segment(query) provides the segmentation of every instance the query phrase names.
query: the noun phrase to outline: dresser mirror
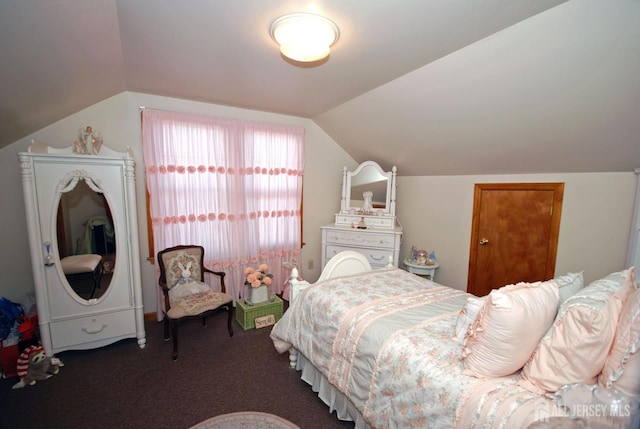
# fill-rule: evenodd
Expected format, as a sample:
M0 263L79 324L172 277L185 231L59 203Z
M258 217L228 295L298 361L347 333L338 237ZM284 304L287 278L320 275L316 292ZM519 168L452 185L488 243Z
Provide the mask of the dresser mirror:
M59 257L52 258L58 267L61 278L69 291L82 300L98 299L106 293L110 285L116 258L116 249L114 225L109 206L103 191L98 182L94 182L91 178L80 176L65 177L69 182L62 182L59 186L61 194L57 210L56 229L57 248ZM97 255L101 258L95 267L93 271L81 273L66 271L78 271L72 268L65 270L60 261L73 261L68 258L79 255ZM73 174L81 174L78 170Z
M371 212L375 209L384 211L388 206L388 188L390 181L389 176L380 172L381 171L372 164L362 166L358 172L348 173L349 186L348 188L349 196L347 199L350 208L356 208L363 211ZM369 195L366 201L365 198L368 192Z
M396 201L396 177L397 171L395 166L388 172L384 171L375 161L365 161L353 171L348 171L346 166L343 170L343 183L340 213L336 214L335 224L366 229L378 228L393 229L396 225L396 215L395 211Z
M395 189L396 167L394 166L391 172L385 172L375 161L366 161L361 164L353 171L348 171L345 166L343 173L343 193L341 207L341 213L348 214L395 216Z

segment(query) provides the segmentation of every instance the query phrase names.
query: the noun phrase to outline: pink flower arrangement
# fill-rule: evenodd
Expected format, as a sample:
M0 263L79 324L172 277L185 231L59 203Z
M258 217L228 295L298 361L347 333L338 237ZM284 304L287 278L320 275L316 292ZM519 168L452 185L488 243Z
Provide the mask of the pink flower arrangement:
M245 286L256 288L264 285L268 286L271 284L273 275L268 273L268 265L262 263L256 271L251 267L247 267L245 270Z

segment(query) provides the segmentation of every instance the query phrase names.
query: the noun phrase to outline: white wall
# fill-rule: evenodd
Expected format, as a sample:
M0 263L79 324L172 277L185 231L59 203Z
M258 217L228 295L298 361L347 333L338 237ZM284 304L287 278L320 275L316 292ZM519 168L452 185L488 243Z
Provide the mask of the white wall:
M585 281L589 282L624 268L630 231L637 176L632 172L619 173L583 173L526 175L398 177L397 213L404 228L402 248L402 258L408 254L412 245L429 250L435 250L440 267L436 274L436 282L466 291L469 259L474 187L476 183L565 182L556 267L557 276L569 272L584 271Z
M330 138L311 121L307 119L289 116L136 93L125 92L96 104L45 128L0 150L0 176L3 186L0 203L4 210L0 227L0 239L3 244L0 248L0 268L12 280L0 282L0 296L19 302L34 288L27 238L23 197L17 153L26 151L33 138L56 147L65 147L71 145L77 136L78 129L90 125L103 135L105 145L116 150L125 150L129 145L133 150L136 161L139 235L142 266L142 277L145 313L155 312L157 281L155 268L148 260L148 238L146 224L145 192L139 106L190 113L297 126L306 128L305 149L306 160L304 198L305 215L303 232L305 244L299 263L305 275L314 278L319 277L320 247L320 225L331 221L332 215L339 207L342 169L344 165L354 165L353 160ZM307 269L311 260L315 269Z
M306 129L303 236L305 244L299 264L306 279L314 282L320 274L321 225L330 223L340 204L342 170L345 165L352 169L357 165L326 133L308 119L137 93L125 92L74 114L0 150L0 179L3 187L0 197L3 214L0 226L0 267L6 278L0 284L0 296L19 302L34 289L27 239L27 233L17 153L26 150L32 138L60 147L69 146L75 139L79 128L90 125L102 133L106 145L116 150L133 149L137 165L138 216L145 314L155 312L157 282L155 269L148 261L144 184L139 106L191 113L300 126ZM403 177L400 167L398 181L397 212L405 230L402 247L404 256L413 243L436 251L441 266L437 274L437 282L462 289L466 287L474 183L542 181L561 181L566 182L556 272L584 270L587 281L623 268L631 220L636 178L633 172L621 173L487 176L435 176Z

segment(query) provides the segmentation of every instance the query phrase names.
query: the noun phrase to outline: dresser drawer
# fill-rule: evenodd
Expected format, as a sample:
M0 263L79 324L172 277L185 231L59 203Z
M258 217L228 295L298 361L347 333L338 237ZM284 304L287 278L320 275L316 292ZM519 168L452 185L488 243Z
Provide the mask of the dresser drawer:
M128 310L111 313L93 315L85 317L53 321L50 324L51 335L54 349L62 349L77 345L86 344L94 342L101 342L108 339L128 336L132 337L136 337L134 311Z
M362 248L358 248L345 246L327 245L326 248L326 259L327 261L337 254L343 251L355 251L365 256L373 268L378 268L385 267L389 261L389 257L394 255L393 249L382 249Z
M365 222L368 227L372 227L386 229L393 229L395 225L395 217L371 216L366 216ZM363 217L359 215L350 215L336 214L335 219L336 219L335 224L338 225L357 225Z
M326 230L326 245L332 244L352 246L359 246L394 249L395 245L395 234L368 232L356 230Z

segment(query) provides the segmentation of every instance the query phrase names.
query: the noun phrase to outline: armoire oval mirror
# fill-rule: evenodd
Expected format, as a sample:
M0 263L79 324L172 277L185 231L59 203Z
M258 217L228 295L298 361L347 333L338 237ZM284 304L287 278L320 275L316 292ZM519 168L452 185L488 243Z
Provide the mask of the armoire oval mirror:
M106 197L100 190L91 189L85 180L77 180L75 186L66 192L61 193L57 214L56 224L59 261L59 272L64 274L63 282L79 298L83 300L99 299L108 291L115 266L116 246L114 224Z

